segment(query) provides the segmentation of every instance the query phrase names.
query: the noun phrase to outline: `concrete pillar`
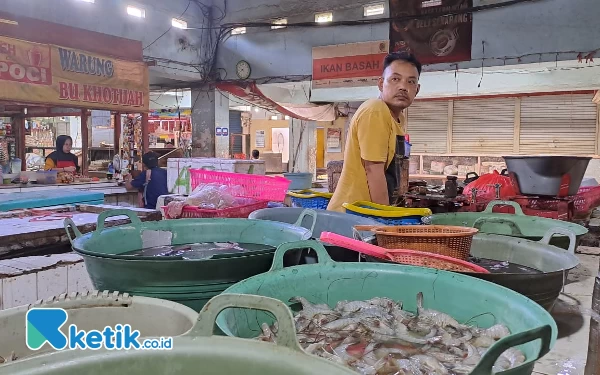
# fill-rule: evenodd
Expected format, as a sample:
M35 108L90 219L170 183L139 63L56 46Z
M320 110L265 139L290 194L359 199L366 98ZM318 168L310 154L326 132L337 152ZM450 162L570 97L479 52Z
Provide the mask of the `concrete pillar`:
M215 143L215 155L219 158L230 158L230 143L229 120L229 98L228 94L215 90L215 129L219 128L222 130L216 132Z
M229 100L228 96L215 89L210 89L206 87L193 89L191 97L192 109L192 157L229 157ZM216 129L219 128L218 135Z
M316 176L316 122L291 119L290 122L290 159L288 168L290 172L309 172Z

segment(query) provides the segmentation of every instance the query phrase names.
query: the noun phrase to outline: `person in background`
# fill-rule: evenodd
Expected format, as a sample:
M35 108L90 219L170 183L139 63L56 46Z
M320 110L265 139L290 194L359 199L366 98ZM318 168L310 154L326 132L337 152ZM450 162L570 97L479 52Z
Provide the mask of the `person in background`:
M342 204L360 201L368 201L383 205L394 205L398 199L397 192L400 185L400 177L401 161L404 156L404 143L405 125L404 110L410 106L420 89L419 81L422 65L414 56L406 53L391 53L384 59L383 72L378 83L380 94L379 98L366 101L358 109L351 121L341 176L327 210L343 212Z
M77 156L71 153L73 141L71 137L66 135L59 135L56 140L56 150L51 153L46 157L44 170L51 170L61 172L69 172L71 173L78 172L80 169Z
M255 160L259 160L260 154L258 150L253 150L252 153L252 159Z
M128 190L137 190L141 193L143 193L143 207L147 209L156 209L157 201L159 196L168 194L167 181L167 171L158 166L158 155L153 152L149 152L143 155L142 160L146 170L140 174L134 179L132 179L130 174L126 177L125 186Z
M9 163L9 159L4 151L3 147L0 144L0 174L6 173L10 173Z

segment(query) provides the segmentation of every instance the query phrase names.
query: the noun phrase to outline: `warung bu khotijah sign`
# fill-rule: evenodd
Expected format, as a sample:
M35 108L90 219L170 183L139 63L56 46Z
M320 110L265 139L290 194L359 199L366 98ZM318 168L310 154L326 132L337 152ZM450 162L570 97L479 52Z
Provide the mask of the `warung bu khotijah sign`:
M148 70L144 62L134 62L114 59L85 52L52 45L36 43L0 36L0 100L28 103L51 104L55 106L130 111L147 111L149 106Z

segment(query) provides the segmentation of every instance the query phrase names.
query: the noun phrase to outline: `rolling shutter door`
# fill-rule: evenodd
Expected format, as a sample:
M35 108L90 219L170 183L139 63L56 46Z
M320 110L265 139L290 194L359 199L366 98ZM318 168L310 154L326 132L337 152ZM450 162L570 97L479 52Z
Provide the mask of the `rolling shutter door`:
M407 133L409 134L412 147L411 152L416 153L442 154L447 152L448 113L448 101L438 101L422 102L420 101L413 103L407 112Z
M568 95L559 95L528 97L523 97L521 103L520 154L554 154L587 155L596 154L596 129L597 105L592 102L593 94L572 94Z
M237 111L229 111L229 131L231 142L231 154L238 154L242 153L242 137L240 136L242 133L241 112ZM236 134L238 136L232 136Z
M496 155L509 154L513 152L514 136L515 98L491 98L489 99L461 100L454 100L454 106L452 132L452 153L480 154L487 154Z

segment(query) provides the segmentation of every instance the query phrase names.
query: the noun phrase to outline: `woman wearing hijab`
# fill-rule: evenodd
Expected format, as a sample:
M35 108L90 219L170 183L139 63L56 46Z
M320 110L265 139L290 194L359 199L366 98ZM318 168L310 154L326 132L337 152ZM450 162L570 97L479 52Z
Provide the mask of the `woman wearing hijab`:
M45 170L54 170L60 172L74 172L79 171L78 160L77 156L71 153L72 145L73 142L71 137L66 135L59 135L56 140L56 150L46 157Z

